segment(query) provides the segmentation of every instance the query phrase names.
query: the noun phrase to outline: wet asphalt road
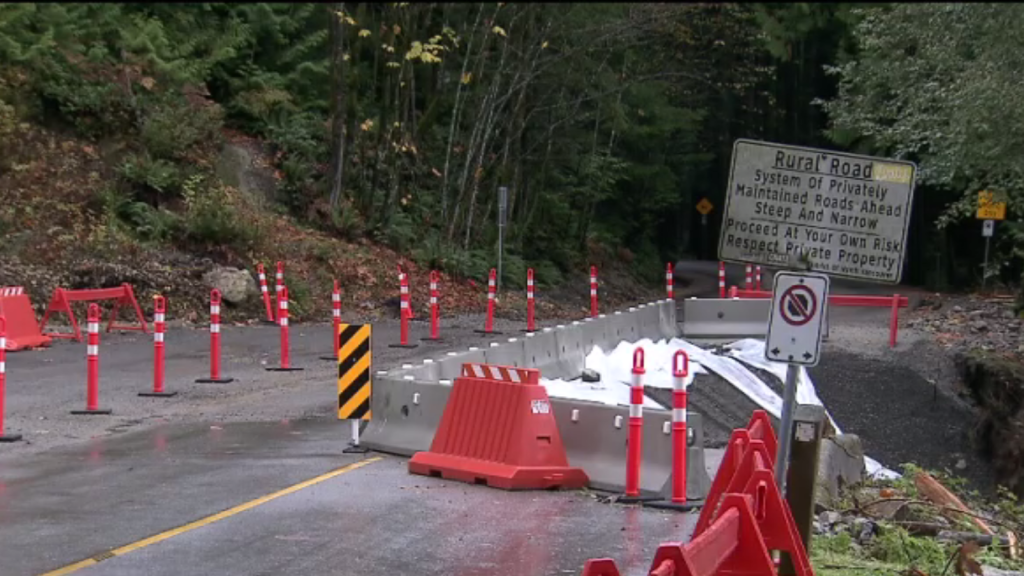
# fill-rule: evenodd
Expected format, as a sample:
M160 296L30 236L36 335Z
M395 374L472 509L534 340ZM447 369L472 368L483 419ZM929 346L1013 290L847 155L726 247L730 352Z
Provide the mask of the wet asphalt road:
M407 474L405 459L387 457L221 519L112 555L105 552L188 524L357 461L378 456L344 454L346 425L327 419L277 422L167 425L97 440L3 466L0 492L0 575L13 576L37 574L91 558L100 559L76 571L84 575L174 575L187 573L224 575L285 574L576 574L589 557L615 557L626 574L645 574L658 543L687 538L696 518L691 515L599 503L586 492L509 492Z

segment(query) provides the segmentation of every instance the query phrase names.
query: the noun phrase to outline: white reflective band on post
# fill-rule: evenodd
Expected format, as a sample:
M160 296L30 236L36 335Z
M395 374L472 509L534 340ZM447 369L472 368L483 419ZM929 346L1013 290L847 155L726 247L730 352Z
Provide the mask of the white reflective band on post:
M210 332L213 333L220 333L220 324L211 324L210 328Z
M493 292L489 292L488 295L488 299L491 300L494 298L494 294Z
M436 305L437 303L437 298L432 296L430 299L430 304L432 305Z
M409 303L407 301L403 300L402 300L400 304L401 309L405 309L409 307Z
M0 373L5 373L6 369L5 362L0 362Z
M530 289L527 293L527 297L531 299L534 298L534 292L531 290Z
M99 327L98 323L93 322L89 322L87 326L87 331L90 333L98 333L99 329Z
M87 345L87 355L94 356L98 355L98 346L96 345Z
M336 317L340 318L341 314L341 311L338 309L336 309L332 311L333 316Z
M673 409L672 412L674 422L686 422L686 409Z
M154 322L164 322L165 320L165 315L162 313L156 313L154 317Z
M218 305L211 305L210 310L211 314L220 314L220 306Z
M280 309L285 310L289 309L288 308L288 300L282 300L280 303Z
M266 280L266 276L265 273L259 273L259 278L261 281L265 281Z
M591 294L591 296L596 296L597 292L596 289L592 288L590 292Z
M154 335L154 342L164 342L164 333L160 332L155 332Z
M262 284L261 285L261 291L265 293L268 292L268 288L266 284L264 283Z
M488 287L491 288L495 287L495 281L493 280L489 280L488 283Z
M437 285L435 282L431 282L430 285L430 289L433 290L437 290Z
M289 326L288 325L288 318L281 318L280 322L280 326L285 327Z
M643 409L642 405L631 405L629 412L630 418L641 418Z
M403 294L403 295L408 293L408 288L406 285L402 285L400 288L400 293Z
M340 299L340 294L332 294L332 301L335 302L340 302L341 298Z
M6 347L6 337L0 337L0 349L5 349Z

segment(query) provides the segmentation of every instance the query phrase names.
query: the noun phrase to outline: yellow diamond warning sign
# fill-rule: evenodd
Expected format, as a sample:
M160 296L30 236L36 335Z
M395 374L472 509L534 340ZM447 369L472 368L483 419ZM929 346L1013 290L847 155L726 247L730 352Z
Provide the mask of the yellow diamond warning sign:
M696 206L697 211L703 215L709 214L713 209L713 205L707 198L703 198Z

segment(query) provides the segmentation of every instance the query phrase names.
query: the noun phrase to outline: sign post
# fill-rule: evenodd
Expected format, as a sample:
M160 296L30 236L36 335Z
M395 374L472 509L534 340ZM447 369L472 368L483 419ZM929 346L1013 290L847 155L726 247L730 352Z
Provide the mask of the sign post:
M696 205L696 209L701 215L702 239L701 249L703 253L707 253L708 215L713 209L713 204L705 197Z
M765 358L771 361L785 362L787 366L775 475L780 491L785 491L786 467L789 459L796 401L797 378L801 366L813 366L818 363L825 315L828 304L829 277L821 274L787 272L781 271L775 274L772 304L765 346Z
M500 290L502 275L503 243L503 236L507 215L508 187L502 186L498 188L499 195L498 204L498 256L497 275L496 279L497 285L497 289Z
M983 190L978 193L978 201L977 218L983 220L982 234L985 240L982 286L983 291L987 284L990 241L994 233L995 220L1004 220L1006 212L1006 202L1003 195Z

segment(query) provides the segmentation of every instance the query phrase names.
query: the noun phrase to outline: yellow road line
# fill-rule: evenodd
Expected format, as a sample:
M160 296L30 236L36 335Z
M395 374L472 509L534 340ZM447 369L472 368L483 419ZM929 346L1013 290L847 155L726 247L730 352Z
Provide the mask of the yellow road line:
M83 568L97 564L102 561L134 551L232 516L255 507L362 467L382 459L382 457L373 457L343 467L294 485L184 525L114 549L43 574L40 576L61 576L73 573Z

